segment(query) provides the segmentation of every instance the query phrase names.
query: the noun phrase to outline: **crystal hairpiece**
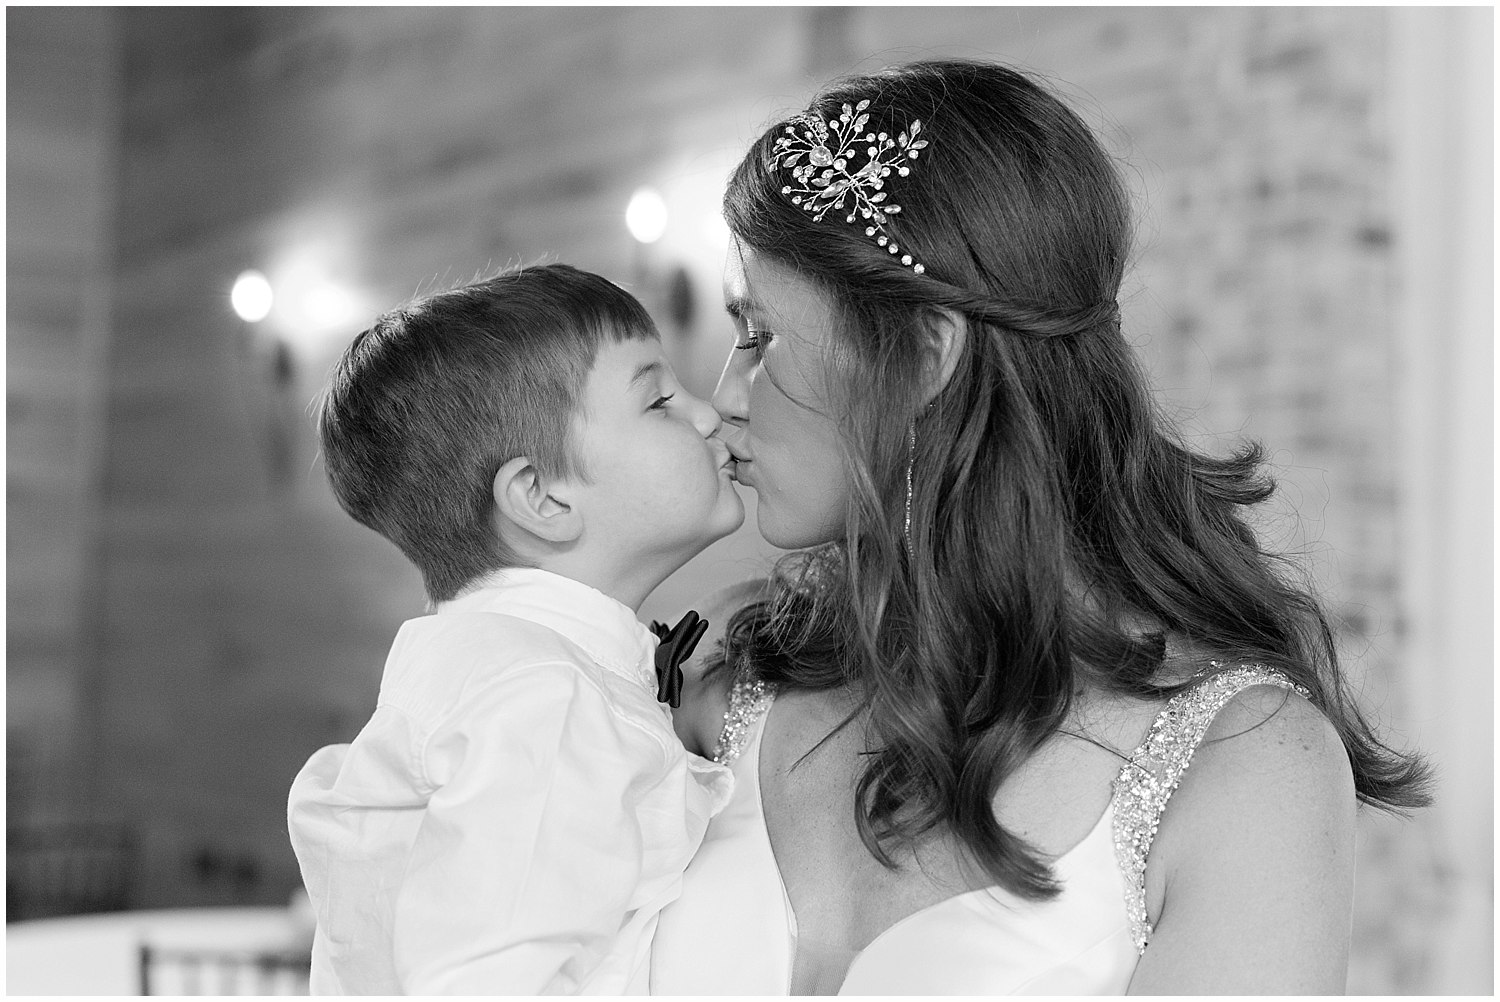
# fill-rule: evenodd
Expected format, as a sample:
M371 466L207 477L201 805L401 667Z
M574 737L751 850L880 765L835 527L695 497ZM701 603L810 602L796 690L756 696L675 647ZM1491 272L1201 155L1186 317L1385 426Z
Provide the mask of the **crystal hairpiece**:
M901 207L886 200L885 179L894 172L903 177L910 173L909 161L915 161L929 141L919 138L923 124L916 120L894 138L883 132L867 131L869 99L855 105L843 104L839 118L825 121L819 116L805 112L791 120L774 144L770 167L791 169L797 185L785 185L780 191L819 222L831 208L847 212L846 223L866 219L865 233L894 256L901 252L897 243L884 227L891 215L900 214ZM908 253L899 255L901 263L921 275L925 268Z

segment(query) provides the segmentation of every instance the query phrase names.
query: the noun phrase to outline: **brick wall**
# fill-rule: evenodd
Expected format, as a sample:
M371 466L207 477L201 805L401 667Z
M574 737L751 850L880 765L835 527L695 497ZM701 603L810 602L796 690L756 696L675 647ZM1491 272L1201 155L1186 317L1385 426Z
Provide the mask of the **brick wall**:
M101 507L98 473L104 442L113 255L113 180L118 150L119 18L114 12L51 11L7 9L6 339L7 387L7 804L11 818L60 813L80 794L70 752L78 738L78 715L92 679L92 628L99 600L96 545Z
M99 614L47 627L61 650L95 625L100 644L81 713L101 798L142 825L148 870L141 905L284 898L297 880L281 817L287 781L313 747L350 736L369 713L390 633L422 606L418 580L391 547L342 516L323 487L305 407L343 341L370 315L414 293L545 254L629 283L660 311L664 269L683 267L699 308L694 324L668 341L691 389L710 391L729 336L716 306L724 233L715 224L718 187L750 136L833 74L934 54L1000 58L1050 75L1121 156L1142 208L1137 264L1124 306L1127 326L1169 402L1204 443L1245 434L1270 444L1288 499L1267 534L1306 553L1309 572L1332 593L1342 644L1375 703L1396 711L1384 682L1401 662L1392 441L1392 228L1384 74L1389 17L1371 8L875 8L133 9L123 13L123 100L117 121L120 141L111 320L88 329L113 338L106 391L73 356L34 364L59 371L50 406L70 414L83 397L108 403L108 440L95 465L38 439L25 454L59 481L96 476L100 555L90 562L64 525L71 489L26 502L16 435L55 434L52 419L16 422L32 391L16 383L17 321L31 317L11 277L11 651L17 651L17 608L52 609L54 552L101 582ZM1423 895L1437 862L1414 828L1376 828L1368 835L1352 987L1360 991L1417 991L1440 908ZM226 300L234 275L255 266L287 290L317 274L349 290L350 318L327 326L297 314L294 301L259 326L235 321ZM753 572L765 556L748 525L668 583L642 612L665 617L712 582ZM661 190L673 215L659 244L635 248L621 222L630 192L647 183ZM78 675L76 654L31 660L27 693ZM16 164L17 52L32 42L11 37L12 164ZM50 527L30 551L16 544L17 515ZM11 276L17 275L17 172L12 165ZM73 191L108 190L93 176L73 179ZM286 342L292 365L277 368L274 345ZM88 126L76 138L112 149Z

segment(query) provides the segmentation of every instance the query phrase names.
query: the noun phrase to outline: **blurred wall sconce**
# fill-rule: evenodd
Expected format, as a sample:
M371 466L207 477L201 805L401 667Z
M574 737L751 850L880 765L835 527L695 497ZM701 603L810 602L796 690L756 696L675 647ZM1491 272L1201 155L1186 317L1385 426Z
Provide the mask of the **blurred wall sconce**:
M651 245L657 244L667 230L670 216L663 196L653 188L643 187L633 193L626 207L625 224L634 241L633 282L647 303L648 309L669 321L678 337L687 337L691 332L695 317L695 306L692 283L686 268L679 263L658 263L660 255L650 250Z
M323 217L302 220L265 249L265 256L237 275L229 290L229 305L239 322L237 390L244 401L246 422L259 446L270 487L278 491L290 487L309 463L314 437L309 426L309 401L327 368L372 316L372 297L359 280L360 260L346 220Z
M295 372L295 365L285 341L253 327L266 320L277 302L274 289L264 274L255 270L247 270L240 273L231 288L230 299L232 309L243 323L244 340L255 354L260 354L263 345L269 347L273 384L279 389L289 384Z
M250 359L251 379L242 381L253 395L251 425L261 427L269 480L274 487L283 487L290 479L296 430L287 420L285 402L293 395L297 370L291 350L284 339L270 335L258 326L270 316L277 299L270 281L258 270L245 270L236 278L230 292L231 307L242 323L242 349Z

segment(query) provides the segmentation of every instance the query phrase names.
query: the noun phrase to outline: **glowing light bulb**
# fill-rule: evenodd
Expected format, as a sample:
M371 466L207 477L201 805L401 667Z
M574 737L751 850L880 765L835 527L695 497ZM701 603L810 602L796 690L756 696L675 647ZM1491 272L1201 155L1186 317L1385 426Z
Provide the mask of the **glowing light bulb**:
M660 194L651 188L643 188L636 191L632 196L626 210L626 224L632 235L639 242L645 244L655 243L663 234L667 224L667 208Z
M273 291L269 282L264 275L257 271L249 270L240 274L235 281L231 291L231 305L237 315L246 322L257 322L265 318L271 310L274 300Z

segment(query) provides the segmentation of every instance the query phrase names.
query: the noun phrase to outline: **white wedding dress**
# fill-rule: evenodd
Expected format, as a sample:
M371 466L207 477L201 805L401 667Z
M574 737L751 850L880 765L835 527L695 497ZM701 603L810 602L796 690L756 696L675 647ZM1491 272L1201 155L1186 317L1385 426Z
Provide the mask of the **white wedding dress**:
M877 936L854 959L839 990L842 995L1124 994L1150 934L1144 903L1144 865L1159 816L1214 716L1236 694L1256 684L1295 688L1285 677L1256 666L1224 671L1170 700L1120 774L1109 806L1083 841L1052 863L1062 892L1046 902L1027 901L995 886L957 895L907 916ZM682 896L662 913L653 948L652 994L788 995L797 943L797 924L776 865L763 814L758 770L761 735L773 695L762 682L736 683L716 757L731 766L736 778L734 799L714 820L686 873Z

